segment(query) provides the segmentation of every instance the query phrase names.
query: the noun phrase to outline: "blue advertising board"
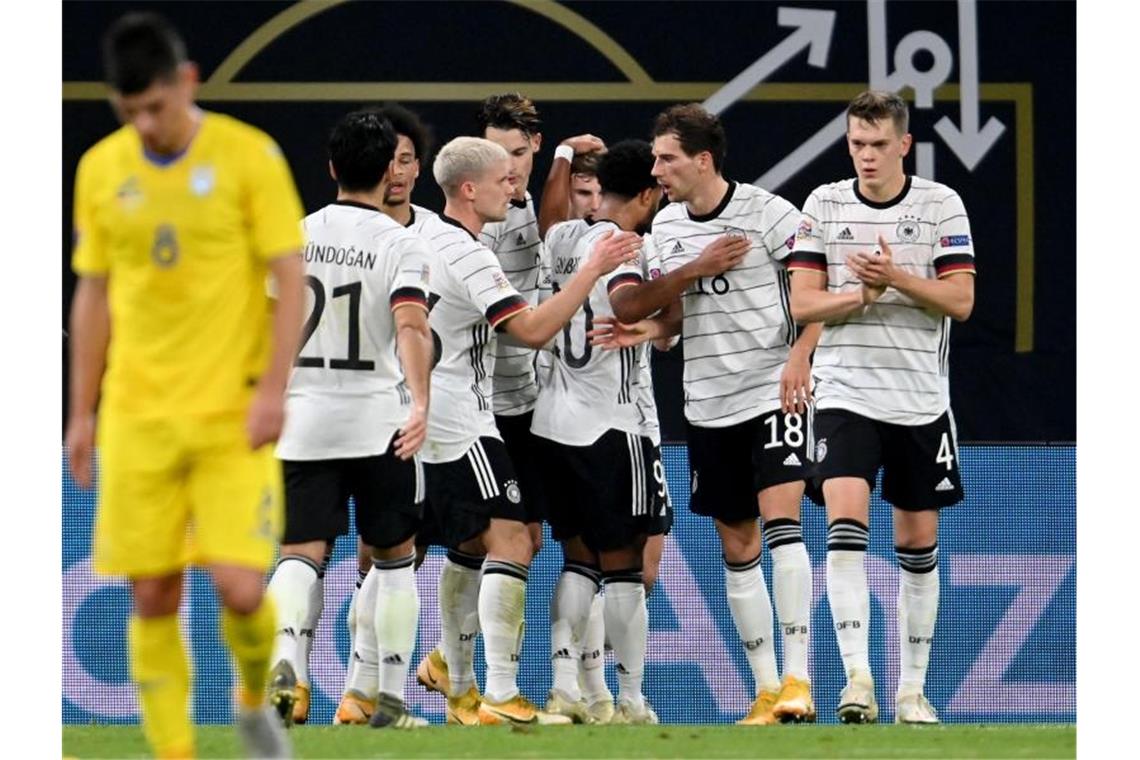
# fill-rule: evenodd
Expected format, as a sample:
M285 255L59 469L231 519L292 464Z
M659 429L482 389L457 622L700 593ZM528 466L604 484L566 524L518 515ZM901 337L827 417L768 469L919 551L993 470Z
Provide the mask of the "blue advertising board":
M1075 446L963 446L960 457L967 501L942 513L940 535L941 598L926 694L946 722L1073 722L1076 716ZM744 715L753 696L751 675L727 605L719 547L711 522L688 512L688 462L684 445L665 445L662 454L675 509L674 528L666 540L659 579L649 599L650 627L644 690L664 723L728 723ZM63 453L63 707L64 724L137 722L138 704L130 679L124 641L130 599L124 580L94 575L90 562L90 538L94 512L94 492L81 492L69 478ZM313 689L311 723L330 723L343 681L349 645L346 615L356 576L354 540L339 539L325 579L325 609L316 634L310 666ZM896 616L897 565L894 559L890 509L875 490L867 566L872 598L871 657L883 721L893 720L893 696L898 675ZM194 714L200 724L230 721L232 669L217 626L218 602L204 573L189 573L182 620L195 660ZM825 595L826 520L823 510L805 501L802 527L814 570L811 669L819 720L831 723L844 676ZM548 537L531 570L519 687L541 705L550 685L549 601L561 566L561 552ZM417 574L422 613L415 661L434 646L439 636L436 582L444 555L434 548ZM416 685L412 675L407 690L410 708L435 722L443 721L443 698ZM483 671L481 643L477 648L476 673ZM606 675L616 693L612 661Z

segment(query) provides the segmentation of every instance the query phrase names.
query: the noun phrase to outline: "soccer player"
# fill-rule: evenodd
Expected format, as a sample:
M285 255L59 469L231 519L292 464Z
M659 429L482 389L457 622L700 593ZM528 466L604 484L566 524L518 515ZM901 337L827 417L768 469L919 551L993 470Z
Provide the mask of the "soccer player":
M794 205L753 185L728 181L721 175L727 140L718 119L696 104L672 106L657 117L653 131L654 173L671 203L653 218L653 239L661 255L663 277L615 291L611 298L616 317L625 324L642 319L658 308L667 308L665 321L675 320L678 308L683 315L685 413L691 467L692 511L714 519L723 552L728 602L754 676L757 697L742 724L763 725L782 720L814 720L807 663L812 574L798 519L804 487L807 430L803 418L810 392L810 354L821 328L811 324L800 334L788 308L788 279L784 266L799 217ZM761 535L756 522L758 506L772 559L774 596L784 635L784 678L781 684L774 650L772 605L760 565Z
M376 114L390 122L397 136L395 155L385 180L380 211L418 235L427 218L435 217L435 212L411 203L411 195L418 178L422 161L426 160L431 143L430 131L415 113L400 105L389 103L375 109ZM348 616L352 648L348 663L344 689L334 719L334 724L363 724L369 721L373 708L372 701L368 699L374 679L371 673L360 673L361 663L375 663L381 660L374 630L369 626L356 630L356 609L360 590L372 566L372 548L358 538L358 579L351 599ZM421 521L415 537L417 570L422 561L428 545L441 542L429 505L424 501Z
M475 571L474 590L441 597L441 624L448 685L448 721L469 724L570 722L565 717L543 713L518 692L516 679L523 627L527 573L534 551L524 499L526 495L495 422L489 363L500 331L532 349L545 345L569 320L601 276L636 256L641 243L634 234L610 235L561 291L534 309L510 283L493 252L477 238L484 224L505 218L513 191L509 156L501 146L482 138L462 137L447 143L434 160L433 172L446 197L445 212L425 225L423 233L438 256L431 289L439 296L429 319L441 347L441 359L432 374L432 399L427 442L423 450L428 492L449 550L448 563L464 567L482 562L482 581ZM476 630L483 631L487 664L486 693L481 699L475 687L472 658Z
M601 202L601 188L597 175L598 152L575 154L571 164L570 201L570 218L581 219L594 216L597 212Z
M419 603L414 577L414 541L424 489L417 453L426 435L432 342L427 321L428 285L431 253L419 237L380 211L398 141L391 124L374 110L349 113L334 127L328 142L330 173L338 186L337 201L306 217L304 259L312 306L286 399L289 420L276 451L284 466L286 489L286 526L280 561L269 585L280 614L270 699L288 724L292 722L296 689L297 633L311 617L309 605L321 560L348 525L347 500L354 498L357 533L371 551L372 566L362 586L355 610L357 640L367 630L378 645L372 660L353 649L357 680L348 686L367 707L372 725L414 729L427 723L405 711L403 690L416 638Z
M482 102L476 119L480 136L498 144L510 155L511 198L505 218L483 224L479 236L482 243L494 252L508 281L532 307L539 303L541 291L549 288L549 268L542 245L533 200L527 189L535 155L542 145L541 122L533 102L516 92L488 97ZM534 459L534 438L530 431L533 406L538 392L537 353L532 347L497 341L490 348L494 352L492 401L495 421L513 463L522 492L526 494L526 521L535 553L542 547L541 521L545 518L545 493ZM443 564L439 581L439 598L444 609L470 606L466 603L445 601L460 598L473 601L478 591L481 559L453 551ZM426 688L447 694L449 686L447 653L439 646L419 662L416 679Z
M71 404L67 435L72 475L81 487L90 487L94 440L98 438L102 466L92 555L96 571L129 578L133 605L128 632L131 677L137 685L144 735L158 757L192 757L195 739L190 719L190 660L178 623L185 568L191 561L209 572L222 604L221 632L236 662L238 732L248 755L279 758L290 754L288 741L265 696L275 625L273 601L263 594L264 574L273 561L281 526L281 471L272 448L284 420L284 392L302 323L301 205L285 158L269 136L237 120L196 108L197 67L188 61L181 36L161 17L147 13L122 16L104 37L104 63L112 104L123 126L86 151L76 172L74 268L79 278L71 311ZM279 298L271 307L266 294L266 277L271 275Z
M901 662L895 716L900 723L938 723L938 716L923 693L939 598L938 555L938 510L963 499L955 428L949 400L948 355L951 320L963 321L971 314L974 296L974 255L968 219L961 198L945 185L905 174L903 162L912 144L906 104L897 95L869 90L856 97L847 109L847 144L857 177L818 187L806 200L789 268L793 272L792 309L797 319L827 321L815 361L814 480L821 487L828 517L827 594L848 682L837 705L840 721L851 723L875 722L879 714L868 655L869 595L864 563L868 540L869 499L879 468L883 469L883 498L893 506L894 539L899 566L898 629Z
M545 238L546 232L556 223L570 219L581 219L593 216L601 200L601 192L596 173L598 159L606 147L600 138L587 134L565 139L555 150L554 158L544 186L538 216L540 234Z
M561 543L565 562L551 605L551 638L554 681L545 709L584 723L592 720L581 695L578 680L582 646L593 601L601 583L605 583L604 622L614 649L620 689L614 723L657 723L657 717L641 692L648 625L642 558L647 537L665 516L667 496L656 434L657 422L645 345L613 351L594 351L589 335L597 319L612 316L608 292L642 279L639 261L633 275L620 268L598 282L555 341L552 380L540 389L532 429L544 445L539 458L543 477L550 485L548 517L554 538ZM648 142L632 140L618 143L602 156L597 170L603 193L597 219L568 221L552 227L545 238L553 266L553 291L563 289L604 235L622 230L640 231L648 227L662 194L651 172L654 161Z

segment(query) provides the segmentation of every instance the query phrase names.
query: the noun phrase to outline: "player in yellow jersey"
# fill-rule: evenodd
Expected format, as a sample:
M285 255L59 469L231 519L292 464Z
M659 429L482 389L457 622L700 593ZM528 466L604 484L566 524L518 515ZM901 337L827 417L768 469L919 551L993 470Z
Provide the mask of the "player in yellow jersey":
M281 474L272 447L284 423L283 394L296 351L302 318L301 207L285 158L269 136L232 118L199 110L193 102L199 78L176 31L155 14L129 14L115 23L104 38L104 60L112 104L123 125L84 154L76 174L74 268L79 277L71 312L72 369L67 437L72 475L83 488L91 486L93 446L97 439L101 460L98 511L92 548L95 570L129 578L134 606L128 635L132 679L137 683L144 733L157 757L189 757L195 751L189 713L191 667L177 619L186 565L192 562L209 571L223 606L221 630L236 662L238 730L249 756L282 758L290 752L283 730L264 700L275 622L274 609L263 591L264 575L273 559L281 525ZM266 278L271 275L278 298L272 303L266 296Z

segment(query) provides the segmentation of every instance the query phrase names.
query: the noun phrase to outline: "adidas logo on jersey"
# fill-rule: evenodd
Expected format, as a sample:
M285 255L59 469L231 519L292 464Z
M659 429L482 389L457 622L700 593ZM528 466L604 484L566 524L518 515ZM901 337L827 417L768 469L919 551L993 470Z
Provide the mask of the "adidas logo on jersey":
M684 248L680 241L677 241L669 253L673 254L684 253Z
M394 665L402 665L404 662L401 656L397 653L393 653L383 658L382 662L385 664Z
M951 491L955 488L948 478L944 478L935 488L936 493L937 492Z
M519 233L516 239L516 244L519 245L524 245L525 243L525 239L522 233Z
M803 466L800 460L794 452L791 452L788 456L783 462L784 465L789 466Z
M837 239L840 241L850 241L854 240L854 236L849 227L846 227L838 234Z

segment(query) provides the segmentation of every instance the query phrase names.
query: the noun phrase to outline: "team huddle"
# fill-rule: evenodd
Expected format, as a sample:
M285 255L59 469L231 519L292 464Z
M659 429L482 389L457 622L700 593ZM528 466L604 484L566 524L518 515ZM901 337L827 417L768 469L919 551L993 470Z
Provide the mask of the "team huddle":
M446 549L437 596L441 640L415 667L418 683L445 696L449 724L657 723L644 691L648 606L672 516L650 369L651 353L681 346L692 512L713 519L724 561L726 597L755 682L755 699L739 724L815 721L809 666L812 570L799 523L804 494L827 510L827 594L847 681L835 710L843 723L873 723L879 718L868 648L870 609L866 571L870 494L881 468L900 570L898 723L939 722L923 691L938 606L938 510L963 499L948 381L949 322L970 316L975 258L966 211L955 191L902 170L911 142L906 104L894 94L868 90L849 104L847 142L857 176L818 187L802 205L722 174L728 140L718 118L695 103L670 106L656 117L648 137L611 143L583 133L559 144L538 206L528 190L534 157L542 148L542 123L534 103L518 92L490 96L479 105L475 136L455 137L431 157L429 131L414 112L395 104L350 112L331 130L327 153L337 199L304 218L282 154L263 132L192 105L196 75L175 32L151 15L124 18L107 37L108 79L125 126L87 152L77 178L72 404L68 436L74 477L89 484L97 397L101 468L100 507L93 552L98 570L127 575L132 583L131 658L148 740L159 755L186 756L194 750L187 706L189 669L176 621L183 568L189 560L209 568L223 604L223 631L237 662L239 729L251 755L280 757L289 751L282 727L309 719L308 659L333 542L348 529L348 499L354 500L360 575L348 617L353 647L335 722L405 729L427 725L404 706L421 610L414 575L429 545ZM551 691L540 708L518 691L520 660L529 565L541 547L544 521L565 558L550 604ZM415 183L428 163L445 205L433 211L410 203ZM604 649L612 647L619 690L615 699L604 679ZM482 637L487 665L481 691L474 670L475 638ZM772 559L771 595L760 564L765 542ZM260 581L275 552L280 555L265 593Z

